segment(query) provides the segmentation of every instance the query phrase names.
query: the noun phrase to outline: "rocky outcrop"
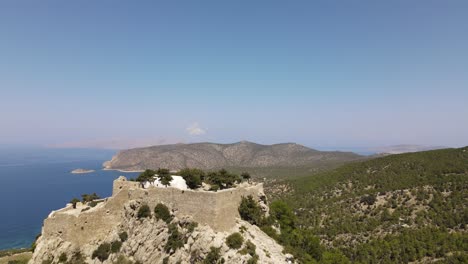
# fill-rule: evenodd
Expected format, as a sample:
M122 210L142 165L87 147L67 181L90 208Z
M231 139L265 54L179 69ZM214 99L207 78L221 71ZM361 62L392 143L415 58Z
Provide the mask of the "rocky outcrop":
M218 260L224 259L224 263L246 263L255 259L260 263L291 263L292 257L283 253L283 248L258 228L240 219L238 213L239 197L251 195L260 202L264 200L261 185L247 186L215 192L180 190L173 188L153 188L143 189L136 183L127 181L122 177L114 182L113 196L99 201L94 208L78 203L75 209L71 204L63 209L51 213L44 223L42 235L38 240L30 264L55 263L89 263L200 263L208 257L214 257L213 251L218 253ZM173 219L168 221L158 220L153 211L155 204L165 204L170 210ZM244 241L242 247L238 249L229 248L225 239L234 232L240 232ZM106 258L93 257L99 246L108 243L113 247ZM138 217L138 212L144 205L148 205L152 211L150 217ZM243 250L252 244L256 246L254 250Z
M302 166L307 165L311 166L337 162L342 162L360 159L363 157L353 153L343 152L323 152L308 148L304 146L292 143L269 145L262 145L244 141L239 143L229 144L199 143L191 144L185 144L165 145L125 150L121 151L109 161L103 164L106 169L111 169L135 171L147 169L168 168L172 170L176 170L188 167L204 169L213 169L231 167L242 167L247 168L252 167L259 168L279 166Z

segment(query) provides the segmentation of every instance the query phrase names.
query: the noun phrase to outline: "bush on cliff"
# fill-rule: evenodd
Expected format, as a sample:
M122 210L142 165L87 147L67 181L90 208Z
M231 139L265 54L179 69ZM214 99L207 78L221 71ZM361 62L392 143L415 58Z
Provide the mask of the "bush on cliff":
M104 243L100 245L99 246L92 254L92 259L98 258L101 262L107 260L111 252L111 244L109 243Z
M171 222L172 218L171 214L167 206L163 205L165 204L158 203L155 207L154 209L155 215L158 220L160 219L167 223Z
M252 224L254 224L260 226L261 223L263 218L263 212L261 208L251 195L250 195L246 197L242 197L241 203L238 209L240 215L242 219Z
M216 264L221 262L221 259L220 248L217 248L212 246L211 248L210 246L210 251L207 255L203 262L205 264Z
M244 240L241 234L237 232L234 233L230 235L226 238L226 244L227 244L229 248L233 249L237 249L241 248Z
M115 242L114 240L111 244L111 251L112 253L116 253L120 251L122 244L122 242L117 240Z
M128 234L125 230L124 232L119 233L119 237L122 242L125 242L128 238Z
M257 245L253 244L249 239L245 244L244 248L240 251L238 252L243 255L244 255L248 254L252 256L256 255L256 246Z
M63 263L67 262L68 258L66 254L67 253L62 253L59 257L59 263Z
M148 205L145 204L141 206L138 211L137 216L139 219L144 218L150 217L151 215L151 211Z
M173 224L169 225L169 237L165 246L165 250L167 254L168 253L172 251L174 252L179 248L183 247L183 235L180 233L176 224Z

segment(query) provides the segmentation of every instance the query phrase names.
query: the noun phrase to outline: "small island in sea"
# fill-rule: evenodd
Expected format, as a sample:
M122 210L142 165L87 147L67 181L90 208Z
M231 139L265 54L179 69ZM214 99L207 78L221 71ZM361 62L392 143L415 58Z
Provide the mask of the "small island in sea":
M91 173L95 171L96 170L91 170L83 169L79 168L81 169L76 169L70 172L73 174L82 174Z

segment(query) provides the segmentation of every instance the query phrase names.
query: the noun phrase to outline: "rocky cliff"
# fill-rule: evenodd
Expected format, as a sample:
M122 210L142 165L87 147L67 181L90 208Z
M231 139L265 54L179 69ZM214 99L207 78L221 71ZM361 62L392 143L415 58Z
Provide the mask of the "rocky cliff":
M42 235L38 240L30 264L57 263L135 263L286 263L291 262L292 256L283 254L283 248L258 228L240 219L238 209L242 196L250 195L260 203L265 202L262 185L245 184L236 188L213 192L151 187L147 189L141 188L138 183L127 181L122 177L115 181L112 197L101 200L93 207L78 203L75 208L70 204L65 208L51 213L44 223ZM237 232L242 236L241 246L234 248L227 243L227 237ZM161 204L168 208L171 216L165 219L158 217L153 208ZM142 216L140 209L145 206L151 208L147 215Z
M242 142L231 144L202 143L165 145L125 150L121 151L109 161L104 163L104 167L108 169L129 170L138 170L164 168L175 170L187 167L205 169L214 169L226 167L241 167L250 168L254 167L258 168L280 166L304 166L323 165L329 163L343 162L359 159L363 157L353 153L345 152L325 152L314 150L298 144L290 143L271 145L262 145L250 142Z

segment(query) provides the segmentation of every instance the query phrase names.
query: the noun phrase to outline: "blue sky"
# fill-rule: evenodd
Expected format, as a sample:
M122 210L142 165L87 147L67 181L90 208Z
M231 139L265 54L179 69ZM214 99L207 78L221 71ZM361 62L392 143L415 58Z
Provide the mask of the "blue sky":
M226 142L249 140L263 143L296 142L315 147L361 147L400 144L415 144L457 146L468 144L468 1L192 1L15 1L0 1L0 144L23 144L77 146L139 145L143 144L205 141Z

